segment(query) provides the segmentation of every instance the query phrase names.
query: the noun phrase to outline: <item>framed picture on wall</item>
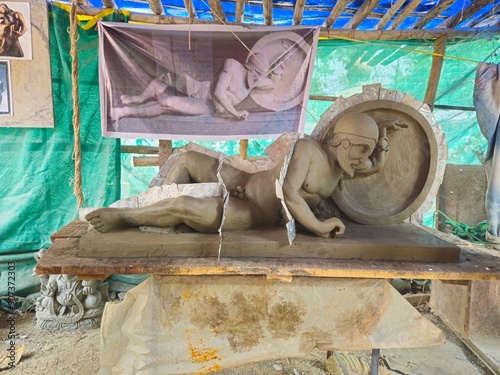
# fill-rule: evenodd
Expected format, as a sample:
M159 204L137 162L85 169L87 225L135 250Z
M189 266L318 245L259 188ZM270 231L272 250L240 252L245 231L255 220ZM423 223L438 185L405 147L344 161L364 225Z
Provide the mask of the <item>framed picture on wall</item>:
M0 58L5 59L17 59L32 60L31 18L29 2L4 2L0 4Z
M144 25L101 22L99 26L100 37L99 63L101 98L102 133L108 137L198 140L220 140L254 138L273 138L285 132L303 132L313 62L319 31L318 27L270 27L248 28L238 26L198 25Z
M11 76L10 69L10 65L9 61L0 61L0 116L13 116L12 99Z
M0 1L0 61L9 61L1 65L0 78L3 86L2 103L0 109L0 127L17 128L54 128L54 113L52 91L50 55L49 19L48 4L46 0L19 1Z

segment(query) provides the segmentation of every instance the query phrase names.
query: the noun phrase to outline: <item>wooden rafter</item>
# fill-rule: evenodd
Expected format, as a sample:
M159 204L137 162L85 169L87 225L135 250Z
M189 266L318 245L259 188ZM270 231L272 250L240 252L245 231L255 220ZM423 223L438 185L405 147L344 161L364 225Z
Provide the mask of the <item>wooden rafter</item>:
M293 19L293 25L300 25L301 22L303 17L303 13L305 5L306 0L297 0L295 5Z
M236 22L239 23L243 22L244 14L245 0L236 0L236 12L235 16L236 18Z
M389 20L393 19L392 18L405 2L407 0L397 0L391 7L384 15L381 19L376 26L375 30L381 30L385 27Z
M496 4L498 5L495 5L491 11L492 12L485 12L482 16L475 19L472 19L464 24L464 27L474 27L478 24L492 16L497 13L500 9L500 4Z
M103 0L103 5L107 8L115 8L116 5L115 4L114 0Z
M226 16L221 4L222 3L218 0L208 0L214 20L215 20L220 23L224 23L226 20Z
M344 9L348 1L349 0L338 0L335 5L330 14L327 18L324 25L327 29L331 27L336 21Z
M423 0L412 0L402 11L390 25L387 30L395 30L417 7L421 2Z
M368 17L371 12L378 4L379 0L365 0L358 10L351 19L345 26L344 24L344 28L349 29L355 29Z
M265 25L272 25L273 23L273 4L272 0L264 0L262 1L263 5L263 14L265 22Z
M431 21L438 16L444 11L450 7L456 0L442 0L435 6L424 15L416 22L409 29L421 29Z
M465 9L458 12L452 16L443 21L438 27L448 28L452 28L456 26L465 20L472 16L485 6L494 2L494 0L475 0Z
M463 27L451 29L439 28L407 30L364 30L342 29L329 29L322 27L320 33L321 37L356 39L361 40L397 40L420 39L434 39L447 34L448 40L468 38L472 36L482 39L487 39L500 35L500 27L476 28L465 28ZM135 12L130 12L130 22L164 24L189 24L189 18L168 16L164 15L160 16ZM77 14L96 15L103 11L100 8L89 6L82 6L77 8ZM216 24L220 22L212 20L197 19L193 20L195 24ZM226 24L234 24L229 22Z
M196 12L192 0L184 0L184 3L189 16L190 22L192 22L196 16Z
M155 15L160 15L164 14L164 9L162 4L160 0L148 0L149 6L150 4L150 9L152 10Z

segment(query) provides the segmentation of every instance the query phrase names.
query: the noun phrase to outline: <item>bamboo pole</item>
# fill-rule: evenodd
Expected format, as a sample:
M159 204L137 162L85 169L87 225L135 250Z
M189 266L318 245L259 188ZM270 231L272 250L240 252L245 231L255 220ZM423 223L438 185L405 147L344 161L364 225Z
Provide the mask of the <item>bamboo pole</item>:
M424 101L433 111L434 108L434 104L436 96L443 63L443 56L433 55L431 70L429 77L427 88ZM446 44L446 37L444 36L437 39L434 44L434 51L436 54L443 55L445 54Z
M479 27L452 29L442 28L424 29L402 30L365 30L343 29L330 29L322 27L320 33L320 37L329 38L347 38L361 40L397 40L420 39L436 39L446 34L447 39L461 39L473 37L477 39L489 39L496 36L500 33L500 27L494 26L492 27ZM131 12L130 18L130 22L160 24L173 24L186 25L190 23L189 18L147 14ZM76 9L78 14L93 15L98 15L103 9L89 6L80 6ZM219 21L195 19L192 23L205 25L214 24L220 24ZM227 25L240 25L248 28L249 25L240 23L226 22Z
M153 154L158 155L159 153L159 147L153 146L130 145L121 145L120 150L121 153L130 154Z

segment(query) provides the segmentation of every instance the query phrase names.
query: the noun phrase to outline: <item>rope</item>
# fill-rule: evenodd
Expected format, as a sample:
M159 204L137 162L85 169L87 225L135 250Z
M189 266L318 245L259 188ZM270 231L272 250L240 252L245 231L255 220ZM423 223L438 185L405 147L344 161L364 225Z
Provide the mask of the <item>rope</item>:
M72 60L71 70L72 72L72 87L73 109L73 116L72 121L74 133L74 147L72 157L74 161L75 172L74 181L74 194L77 199L77 207L80 208L84 202L84 198L82 190L81 155L80 132L80 113L78 89L78 62L77 51L78 29L78 24L76 12L77 5L74 1L71 6L70 21L70 36L71 44L70 53Z
M470 240L468 241L478 243L485 244L489 244L490 242L486 240L486 230L488 229L489 223L487 220L480 222L477 226L473 227L468 226L467 224L458 222L453 220L441 211L437 210L436 212L446 218L445 224L449 225L453 228L451 233L463 239Z

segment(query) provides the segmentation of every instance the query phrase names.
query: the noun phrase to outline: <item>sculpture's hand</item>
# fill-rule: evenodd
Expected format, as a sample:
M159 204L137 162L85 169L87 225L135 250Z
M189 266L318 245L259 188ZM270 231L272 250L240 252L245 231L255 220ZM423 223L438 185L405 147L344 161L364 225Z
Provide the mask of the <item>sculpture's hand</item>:
M315 233L319 236L324 237L332 237L332 233L334 237L335 238L341 238L345 231L345 226L340 219L339 219L335 217L332 217L322 222L322 230Z
M378 124L379 130L384 132L387 130L394 130L394 131L409 127L409 125L401 121L391 120L386 120Z
M245 119L249 116L249 112L245 110L241 110L243 111L238 111L237 114L237 118L241 120L247 120Z

